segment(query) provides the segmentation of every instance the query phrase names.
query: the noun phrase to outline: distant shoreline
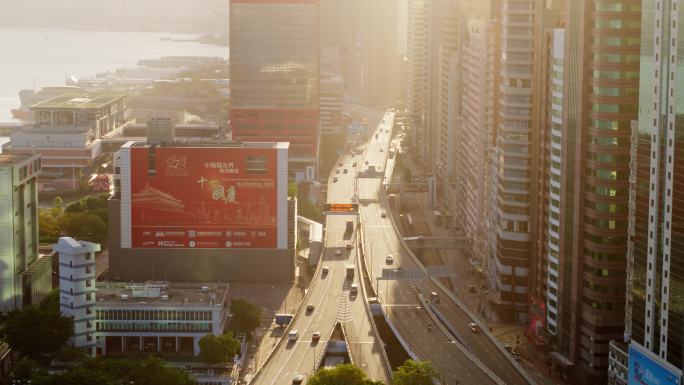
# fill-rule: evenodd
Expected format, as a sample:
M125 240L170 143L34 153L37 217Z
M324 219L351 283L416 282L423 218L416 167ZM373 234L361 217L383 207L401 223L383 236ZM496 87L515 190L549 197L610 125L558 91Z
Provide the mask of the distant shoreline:
M72 26L74 25L65 26L51 25L47 26L43 25L39 26L27 25L9 25L3 22L0 22L0 29L15 30L24 30L28 29L41 30L58 30L73 31L96 32L116 32L139 33L159 33L178 34L197 35L198 39L201 35L226 33L223 31L212 30L214 31L192 29L184 30L172 30L161 28L157 28L148 26L144 28L140 27L110 27L82 26Z

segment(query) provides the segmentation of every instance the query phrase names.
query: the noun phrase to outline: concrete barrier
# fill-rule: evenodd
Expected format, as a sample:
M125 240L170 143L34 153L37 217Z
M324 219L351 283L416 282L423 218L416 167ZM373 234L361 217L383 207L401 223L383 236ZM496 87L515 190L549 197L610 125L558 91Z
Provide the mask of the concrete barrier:
M452 300L457 307L462 310L471 320L479 325L481 330L509 361L516 369L522 377L524 377L528 384L533 385L537 384L532 378L522 367L522 366L511 357L500 342L484 327L482 321L474 314L449 290L435 277L428 278L450 299ZM403 238L391 210L389 216L394 230L399 236L400 242L405 251L420 268L427 273L425 266L423 264L412 251ZM381 202L387 207L389 207L387 199L386 193L383 188L381 191ZM484 366L478 358L473 357ZM493 379L499 379L495 375Z

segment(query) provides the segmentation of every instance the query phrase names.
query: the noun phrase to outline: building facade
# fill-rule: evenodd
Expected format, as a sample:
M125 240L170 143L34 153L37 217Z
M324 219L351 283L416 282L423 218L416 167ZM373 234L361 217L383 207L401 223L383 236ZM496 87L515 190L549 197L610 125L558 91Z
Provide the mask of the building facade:
M319 90L319 63L320 59L319 36L319 0L267 1L235 0L230 2L230 21L231 125L234 139L249 142L262 141L269 142L290 141L290 172L302 178L316 170L320 131Z
M459 194L456 200L452 194L451 199L460 205L456 218L460 219L458 224L467 238L473 240L469 256L480 265L483 265L489 252L489 221L490 213L492 169L491 162L496 127L498 107L495 102L498 98L498 30L496 21L472 20L469 25L461 56L462 69L459 94L461 103L459 124L456 129L458 166L455 170Z
M158 280L171 280L175 282L221 282L226 281L281 282L291 281L294 271L296 220L296 200L288 198L288 143L240 143L221 141L180 141L161 143L150 142L128 142L114 157L114 193L109 202L109 248L110 272L113 278L131 281ZM268 264L272 269L261 269Z
M94 171L96 161L102 153L102 137L121 128L126 122L126 95L121 93L100 91L77 92L71 91L30 106L36 122L14 129L10 137L10 142L3 148L3 152L14 154L28 153L41 154L43 166L39 179L43 191L74 190L80 188L82 183Z
M74 323L74 333L71 339L72 346L84 349L90 355L94 355L96 351L97 340L95 335L96 317L95 307L96 303L96 270L95 253L100 251L100 245L83 241L77 241L69 237L60 237L57 244L52 248L59 254L60 300L60 311L64 316L72 318Z
M683 140L684 124L684 88L677 84L682 73L684 45L679 39L682 31L678 21L684 17L684 11L674 0L662 1L644 1L641 22L641 45L639 87L639 116L632 135L629 219L629 237L627 259L627 301L625 334L629 339L655 354L659 359L679 368L684 367L684 244L684 204L681 181L684 176Z
M95 253L101 250L99 244L75 240L69 237L61 237L53 249L60 255L60 311L66 316L74 319L73 346L85 349L89 355L123 356L151 354L173 357L196 357L199 353L199 340L207 334L222 335L229 316L228 284L222 283L185 284L162 281L147 281L140 283L106 282L96 282Z
M41 159L39 155L25 154L0 155L0 259L2 267L0 269L0 292L2 299L0 303L0 311L4 312L40 302L52 290L51 265L49 257L41 257L38 251L39 238L38 225L38 176L41 171Z
M540 123L541 55L535 54L541 51L541 19L543 3L536 0L521 1L515 0L504 0L501 12L501 55L502 59L501 66L499 123L495 159L496 176L495 181L496 198L494 212L492 244L493 250L489 265L490 283L494 293L493 302L500 319L523 323L527 321L530 272L534 258L535 233L532 229L535 225L536 202L531 201L536 197Z
M321 76L320 95L321 134L340 134L344 132L343 110L344 100L344 83L343 78L339 75Z
M590 384L606 384L608 371L609 341L622 339L624 325L626 265L629 194L630 121L636 118L638 95L641 2L633 0L612 1L585 0L566 2L567 18L564 61L563 126L561 145L559 240L556 333L552 340L552 357L574 381Z

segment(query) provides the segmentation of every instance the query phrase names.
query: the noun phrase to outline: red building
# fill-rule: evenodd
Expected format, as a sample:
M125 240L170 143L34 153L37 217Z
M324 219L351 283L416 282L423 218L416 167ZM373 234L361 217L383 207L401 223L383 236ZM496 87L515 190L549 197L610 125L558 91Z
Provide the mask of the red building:
M233 138L241 141L290 142L289 166L290 172L303 177L314 172L318 153L320 125L319 100L319 0L232 0L230 9L231 123Z

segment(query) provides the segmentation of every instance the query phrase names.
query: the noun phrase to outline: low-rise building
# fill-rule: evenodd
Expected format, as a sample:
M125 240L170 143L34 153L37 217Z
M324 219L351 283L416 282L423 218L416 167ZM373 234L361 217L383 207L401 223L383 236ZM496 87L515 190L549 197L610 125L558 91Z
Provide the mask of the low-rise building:
M62 236L54 249L60 254L60 307L63 314L74 318L75 330L73 346L86 348L89 353L114 356L125 355L152 354L177 357L193 357L199 355L199 340L207 334L222 335L229 316L229 285L225 283L170 283L165 281L132 283L114 282L95 282L95 264L94 253L99 250L99 245Z
M35 121L31 124L15 128L10 135L10 142L3 146L3 152L10 154L24 153L41 154L43 159L43 168L39 179L42 191L71 190L79 188L83 178L89 176L93 165L102 152L101 138L123 125L126 121L126 94L102 91L81 91L67 93L38 103L30 107Z

